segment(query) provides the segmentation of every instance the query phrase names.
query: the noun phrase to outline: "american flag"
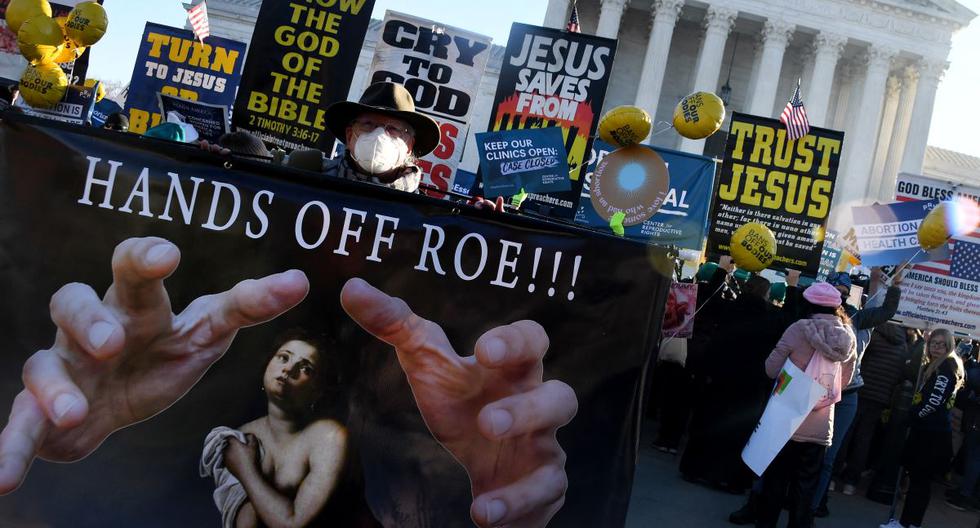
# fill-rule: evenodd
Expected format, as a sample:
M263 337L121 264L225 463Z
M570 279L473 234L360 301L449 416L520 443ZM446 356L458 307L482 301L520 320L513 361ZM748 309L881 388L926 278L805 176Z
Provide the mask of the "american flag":
M958 250L961 244L975 246L980 245L980 227L970 232L953 238L949 241L948 246L951 257L945 260L922 262L914 265L915 270L937 274L945 276L953 276L953 272L951 268L954 261L958 258L962 261L971 252L969 248L957 257ZM896 200L902 202L922 199L912 196L904 195L900 193L896 195ZM969 262L961 262L961 264L969 264Z
M950 266L950 275L956 278L976 282L980 282L980 243L977 243L964 240L959 240L955 244Z
M188 17L195 35L203 44L205 38L210 37L210 31L206 0L202 0L201 3L193 7L188 10Z
M581 28L579 23L579 19L576 2L573 2L572 7L571 13L566 29L568 32L579 33L581 32Z
M793 98L788 102L781 115L779 120L786 126L787 136L790 140L797 140L807 135L810 127L803 102L800 95L800 83L798 82Z

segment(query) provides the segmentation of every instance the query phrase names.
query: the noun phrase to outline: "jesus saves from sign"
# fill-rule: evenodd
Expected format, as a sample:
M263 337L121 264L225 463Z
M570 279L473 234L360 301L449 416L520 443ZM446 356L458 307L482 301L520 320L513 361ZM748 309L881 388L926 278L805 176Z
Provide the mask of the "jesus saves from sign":
M839 156L841 149L841 140L811 134L795 141L787 141L785 129L738 121L733 121L730 133L735 136L735 144L730 156L731 164L731 175L723 174L718 196L723 201L781 211L795 215L803 215L816 220L823 220L829 215L833 186L831 175L831 163L834 156Z

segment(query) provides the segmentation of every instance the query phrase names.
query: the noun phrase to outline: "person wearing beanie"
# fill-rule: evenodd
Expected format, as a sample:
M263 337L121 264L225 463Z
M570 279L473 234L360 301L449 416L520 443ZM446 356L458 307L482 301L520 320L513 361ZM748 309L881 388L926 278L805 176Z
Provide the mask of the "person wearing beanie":
M796 528L811 528L813 524L813 498L817 492L824 455L833 435L834 406L818 403L764 472L756 526L760 528L775 528L789 489L789 526ZM856 354L856 340L849 319L843 310L840 292L833 286L823 281L812 285L804 291L801 309L804 318L789 326L765 362L765 370L769 377L775 379L788 360L804 372L817 353L826 360L840 364L841 379L834 383L840 388L851 382Z
M127 116L119 112L116 112L108 116L103 126L104 129L120 132L128 132L129 128L129 121Z

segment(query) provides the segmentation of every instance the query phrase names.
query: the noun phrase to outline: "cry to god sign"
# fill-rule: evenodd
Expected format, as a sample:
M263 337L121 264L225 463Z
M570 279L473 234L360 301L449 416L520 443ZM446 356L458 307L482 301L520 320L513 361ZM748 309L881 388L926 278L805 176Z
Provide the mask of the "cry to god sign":
M455 173L460 162L478 89L490 54L491 38L428 20L388 11L385 17L369 75L370 83L389 81L403 84L413 96L416 110L435 119L440 126L440 143L432 153L419 160L418 164L423 170L423 183L444 190L451 189Z
M191 31L151 23L147 23L132 76L125 111L130 121L130 131L141 134L161 122L162 116L159 112L158 93L213 105L233 106L244 60L246 44L217 37L208 37L205 44L198 42Z
M708 251L711 255L729 254L732 232L747 222L760 222L769 227L776 236L777 252L773 267L799 270L810 276L816 276L820 262L824 229L829 215L843 142L843 132L812 128L809 134L795 141L787 139L785 127L777 120L735 113L733 117L711 217Z

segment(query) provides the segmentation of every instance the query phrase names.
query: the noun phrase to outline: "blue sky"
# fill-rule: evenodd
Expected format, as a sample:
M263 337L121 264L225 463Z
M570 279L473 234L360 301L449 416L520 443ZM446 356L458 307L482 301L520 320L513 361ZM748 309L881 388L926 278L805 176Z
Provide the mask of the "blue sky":
M980 47L980 19L975 19L971 25L954 36L950 60L951 66L939 88L929 138L930 144L980 157L980 143L977 139L977 125L980 121L980 104L977 100L977 91L980 86L980 68L976 68L976 54ZM181 0L105 0L104 4L109 14L110 24L106 37L93 50L89 77L129 82L145 22L150 21L167 25L183 27L186 17ZM480 1L438 0L376 0L374 16L379 19L388 8L467 29L493 37L495 43L505 44L512 21L541 24L547 0L502 0ZM980 13L980 0L957 0L974 12Z

